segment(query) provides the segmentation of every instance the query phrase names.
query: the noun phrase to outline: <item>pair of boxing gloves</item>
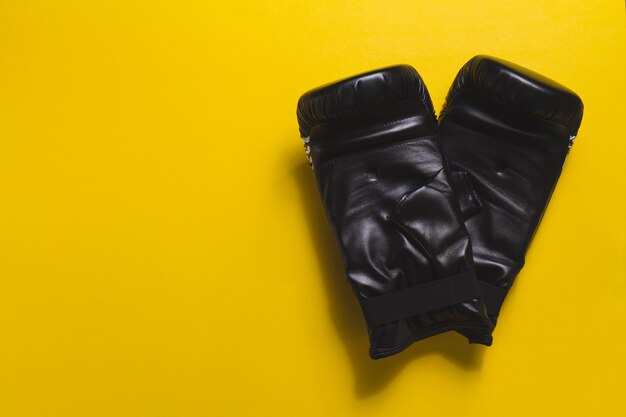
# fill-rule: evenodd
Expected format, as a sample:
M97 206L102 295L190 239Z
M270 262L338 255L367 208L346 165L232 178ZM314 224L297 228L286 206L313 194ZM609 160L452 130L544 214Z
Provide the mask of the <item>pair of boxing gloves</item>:
M408 65L396 66L365 73L309 91L300 98L297 109L299 127L326 212L340 246L347 277L361 305L369 333L371 358L391 356L420 339L451 330L466 336L470 342L491 345L493 331L502 304L524 262L525 253L541 219L581 123L584 105L574 92L530 70L494 57L476 56L461 68L449 91L438 121L426 86L416 70Z

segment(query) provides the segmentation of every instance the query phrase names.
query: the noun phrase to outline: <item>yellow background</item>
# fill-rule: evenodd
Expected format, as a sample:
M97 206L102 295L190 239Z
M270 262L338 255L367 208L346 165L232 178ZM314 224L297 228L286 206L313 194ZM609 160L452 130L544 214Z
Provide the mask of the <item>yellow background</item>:
M0 416L443 416L626 416L626 167L626 21L623 1L441 1L177 1L74 1L41 2L0 0ZM357 303L343 277L341 262L298 137L295 108L299 95L311 87L363 71L400 62L414 65L425 79L438 110L458 69L475 54L492 54L534 69L572 88L584 99L585 115L580 133L523 270L504 307L492 348L471 346L452 332L423 341L393 358L372 362L367 355L368 341Z

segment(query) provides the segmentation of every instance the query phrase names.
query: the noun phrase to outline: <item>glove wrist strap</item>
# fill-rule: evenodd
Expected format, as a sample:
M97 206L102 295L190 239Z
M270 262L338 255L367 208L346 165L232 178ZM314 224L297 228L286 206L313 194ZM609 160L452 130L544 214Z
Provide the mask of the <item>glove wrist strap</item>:
M375 326L391 322L442 308L480 297L480 288L473 269L456 275L432 281L413 287L404 289L380 296L360 301L364 316L369 326Z

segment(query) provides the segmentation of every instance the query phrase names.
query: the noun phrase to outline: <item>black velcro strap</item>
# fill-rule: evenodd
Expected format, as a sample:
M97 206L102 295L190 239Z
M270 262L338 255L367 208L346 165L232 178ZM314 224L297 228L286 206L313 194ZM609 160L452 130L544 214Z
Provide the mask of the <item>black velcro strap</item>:
M487 308L489 314L498 317L500 310L508 291L507 289L495 286L484 281L479 281L479 283L481 294L480 296Z
M365 318L369 326L375 326L424 313L472 299L480 297L480 289L473 270L462 273L449 277L432 281L424 284L383 295L378 297L362 300L360 302Z

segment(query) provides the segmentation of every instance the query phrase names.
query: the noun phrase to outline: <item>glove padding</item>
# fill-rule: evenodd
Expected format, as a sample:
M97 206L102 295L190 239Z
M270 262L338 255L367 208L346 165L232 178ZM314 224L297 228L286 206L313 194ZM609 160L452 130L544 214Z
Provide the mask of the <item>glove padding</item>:
M494 327L504 298L524 263L525 255L559 177L566 157L579 129L583 113L583 102L574 92L536 73L506 61L486 56L477 56L470 60L459 72L449 92L440 116L440 129L442 148L452 170L452 178L472 244L476 273L481 285L481 295L487 306ZM479 332L461 331L473 341L490 336Z

